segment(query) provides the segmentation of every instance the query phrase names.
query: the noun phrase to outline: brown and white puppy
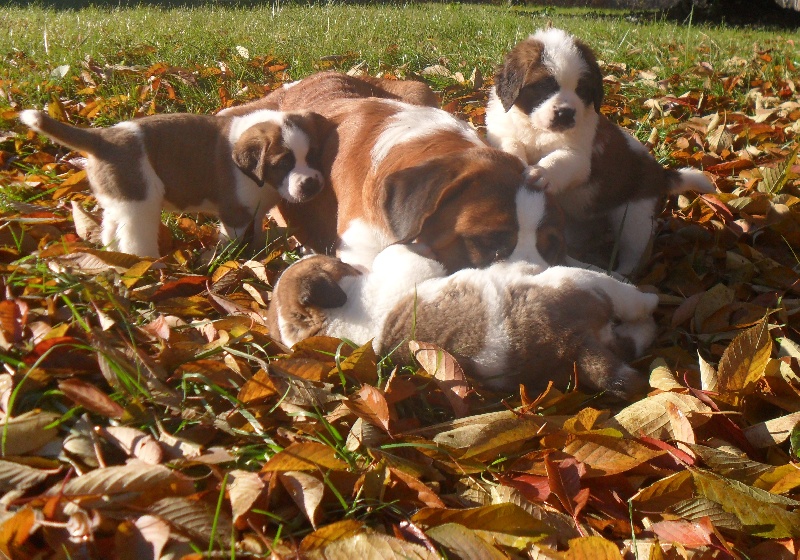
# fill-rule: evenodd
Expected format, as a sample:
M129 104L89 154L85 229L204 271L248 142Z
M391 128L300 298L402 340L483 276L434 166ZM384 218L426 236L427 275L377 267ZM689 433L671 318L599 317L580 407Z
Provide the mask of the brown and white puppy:
M313 74L301 80L287 84L271 92L267 96L245 104L224 109L217 114L223 116L233 116L244 115L259 109L281 109L284 105L312 107L317 103L334 99L374 97L401 101L415 105L435 107L439 107L439 101L435 94L425 83L411 80L393 80L362 76L357 77L330 71Z
M524 165L515 157L487 146L468 124L439 109L377 98L348 98L313 102L314 110L336 125L323 150L322 170L329 187L312 200L301 204L279 203L278 209L301 243L320 253L335 251L344 261L368 270L374 257L389 244L417 240L427 245L449 271L472 266L481 267L513 255L541 264L561 262L564 255L561 215L546 195L525 185ZM288 95L281 109L296 110L308 108L302 98L290 102Z
M151 257L159 257L157 236L161 210L210 213L220 217L222 235L233 240L243 240L251 231L254 247L264 246L263 217L281 198L299 203L314 196L323 188L323 177L319 170L319 138L324 137L325 120L311 112L287 113L263 110L240 117L218 117L189 114L156 115L121 123L109 128L80 128L57 121L41 111L28 110L21 113L20 120L29 127L68 147L88 153L87 174L94 194L103 209L102 244L122 252Z
M390 245L378 255L369 274L360 275L351 267L329 256L316 255L302 259L287 269L276 284L268 314L272 333L290 346L309 336L322 335L345 338L361 345L372 339L375 350L385 356L411 337L436 344L453 354L471 375L495 390L513 390L521 383L532 389L542 389L551 380L563 389L577 370L579 385L584 391L605 391L616 397L629 398L646 387L646 379L626 363L642 354L655 338L656 328L652 315L658 303L658 295L643 293L633 286L594 271L558 266L544 269L521 261L503 261L482 269L463 269L449 276L440 264L417 253L408 245ZM392 358L404 363L409 358L404 351L395 351Z
M699 171L691 169L673 170L663 168L638 140L600 114L603 91L602 76L595 56L587 45L560 29L539 30L514 47L507 55L495 78L495 84L490 93L486 114L487 136L490 143L531 165L531 175L541 187L553 192L566 213L568 254L608 269L615 242L618 238L618 260L614 270L627 275L637 268L654 232L656 213L664 196L688 191L713 192L713 184ZM586 244L587 240L605 239L602 243Z

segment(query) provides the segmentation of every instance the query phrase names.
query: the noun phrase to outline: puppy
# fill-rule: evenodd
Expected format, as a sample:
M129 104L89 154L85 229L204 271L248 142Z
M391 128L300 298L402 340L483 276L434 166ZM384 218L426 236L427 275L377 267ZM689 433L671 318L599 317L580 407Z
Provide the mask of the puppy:
M312 112L286 113L262 110L240 117L217 117L187 114L154 115L102 129L79 128L54 120L42 112L28 110L21 113L20 120L29 127L68 147L88 153L87 174L94 194L103 209L102 240L104 245L123 252L145 257L158 257L157 233L162 208L174 211L212 213L220 218L222 236L234 240L242 240L251 232L254 247L263 247L265 236L262 225L266 212L282 198L298 203L314 196L323 188L323 178L318 168L319 152L318 141L327 125L323 118Z
M545 269L522 261L499 262L483 269L463 269L449 276L442 265L417 253L408 245L391 245L378 254L370 274L360 275L354 268L332 257L317 255L302 259L287 269L276 284L268 313L271 332L289 346L315 334L346 338L360 345L372 339L377 352L386 355L410 338L436 343L454 355L466 371L492 390L514 390L520 382L533 390L542 390L551 379L564 389L577 371L579 387L585 391L603 391L625 400L645 388L647 382L626 362L640 356L653 341L657 329L652 317L659 298L598 272L558 266ZM403 350L396 350L392 359L405 363L409 358Z
M284 85L260 99L238 106L223 109L217 115L226 116L241 116L259 109L281 109L285 104L296 106L301 103L307 107L313 107L316 103L334 99L374 97L401 101L415 105L435 107L439 107L439 101L435 94L425 83L411 80L392 80L363 76L357 77L331 71L313 74L301 80Z
M714 192L714 186L701 172L693 169L672 170L663 168L635 138L600 114L603 92L602 76L596 58L588 46L560 29L550 29L537 32L513 48L496 74L494 86L490 92L486 115L488 142L532 165L531 176L542 187L554 193L565 212L568 255L608 269L615 244L618 238L618 261L614 269L621 274L631 274L638 266L654 233L655 217L664 196L692 190L703 193Z
M449 272L466 267L481 267L513 255L538 264L558 263L565 257L561 215L550 198L525 184L524 164L515 157L487 146L469 125L442 110L385 99L344 98L313 102L313 108L336 126L324 145L321 169L329 187L313 200L300 204L279 203L277 209L303 244L322 254L336 251L342 260L368 271L375 256L389 244L417 240L427 245ZM306 97L290 98L289 94L302 83L288 91L281 110L307 110Z

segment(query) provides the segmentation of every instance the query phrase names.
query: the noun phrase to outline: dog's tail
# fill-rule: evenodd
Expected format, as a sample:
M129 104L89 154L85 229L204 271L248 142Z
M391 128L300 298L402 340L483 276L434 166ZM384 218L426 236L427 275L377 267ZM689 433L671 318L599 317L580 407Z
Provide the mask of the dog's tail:
M57 142L72 149L87 152L92 154L98 151L104 142L99 129L81 128L64 123L50 117L45 112L33 110L24 110L19 117L20 121L35 131L45 135Z
M692 168L685 168L678 170L666 170L667 178L668 194L680 194L689 191L695 191L699 193L711 193L715 191L715 186L706 176L703 172Z

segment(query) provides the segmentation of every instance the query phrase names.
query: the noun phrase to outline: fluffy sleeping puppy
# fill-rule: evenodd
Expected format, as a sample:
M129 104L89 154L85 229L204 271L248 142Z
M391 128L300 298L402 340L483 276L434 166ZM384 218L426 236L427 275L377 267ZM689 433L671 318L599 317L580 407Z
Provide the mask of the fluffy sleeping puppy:
M435 94L425 83L411 80L393 80L376 78L369 76L356 76L330 71L316 73L298 81L286 84L260 99L238 106L228 108L221 111L217 115L229 116L244 115L259 109L279 109L286 105L303 105L312 108L315 103L333 99L374 97L401 101L415 105L435 107L439 107L439 101Z
M418 241L429 247L435 256L450 272L467 267L482 267L511 256L543 265L562 262L564 254L562 215L550 198L527 184L524 164L516 157L486 145L472 127L443 110L379 98L346 98L312 102L314 110L336 126L324 145L321 170L329 187L313 199L300 204L279 203L277 210L301 243L319 253L337 253L342 260L368 271L375 256L389 244ZM305 97L289 100L291 88L281 109L286 110L310 109Z
M222 236L232 240L243 240L251 234L254 248L264 247L263 220L266 213L281 199L300 202L315 196L323 187L323 177L318 169L319 141L327 124L319 115L309 112L285 113L263 109L240 117L218 117L189 114L156 115L118 124L109 128L80 128L60 122L39 111L28 110L21 113L20 120L29 127L68 147L88 154L87 174L93 192L103 210L102 241L104 245L119 251L145 257L159 257L157 239L161 210L210 213L220 218Z
M577 370L579 387L586 391L603 391L625 400L646 387L646 380L626 363L642 354L654 339L656 328L652 315L658 303L658 295L646 293L597 271L558 266L545 269L520 261L499 262L483 269L463 269L449 276L442 265L415 252L412 245L392 245L379 254L367 275L333 257L315 255L302 259L287 269L276 284L268 314L270 331L289 346L309 336L322 335L346 338L360 345L372 340L377 353L389 354L410 338L436 343L454 355L467 372L491 389L514 390L520 382L530 389L543 389L550 379L563 389ZM411 359L402 348L393 353L393 358L401 362Z
M553 28L538 31L511 49L497 73L489 98L486 115L487 137L490 143L532 165L531 174L541 187L555 194L566 214L566 230L569 255L605 268L609 267L613 248L618 238L618 261L614 268L618 273L629 274L637 268L654 233L655 217L664 196L688 191L713 192L714 186L701 172L693 169L672 170L663 168L638 140L600 114L603 92L602 76L594 54L588 46L562 30Z

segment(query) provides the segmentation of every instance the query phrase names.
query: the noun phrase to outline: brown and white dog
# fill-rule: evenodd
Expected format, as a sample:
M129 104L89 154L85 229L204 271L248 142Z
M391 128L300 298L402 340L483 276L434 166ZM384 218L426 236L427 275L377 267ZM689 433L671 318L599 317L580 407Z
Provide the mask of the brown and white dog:
M416 253L411 245L391 245L379 254L367 275L332 257L320 255L307 256L288 268L276 284L268 313L270 331L289 346L312 335L323 335L345 338L361 345L372 339L375 350L385 356L411 337L437 344L454 355L467 372L494 390L514 390L520 382L531 389L541 389L551 380L563 389L577 370L579 387L586 391L605 391L616 397L629 398L646 387L646 379L626 363L642 354L655 338L656 326L652 316L659 298L599 272L560 266L545 269L520 261L499 262L483 269L463 269L449 276L440 264ZM408 355L401 349L392 355L398 362L408 361Z
M301 204L279 202L278 209L301 243L323 254L335 250L344 261L368 270L374 257L389 244L417 240L427 245L449 271L472 266L481 267L514 254L540 264L560 262L564 256L562 215L545 194L525 185L524 165L515 157L487 146L470 126L442 110L385 99L346 98L315 102L314 109L337 126L323 149L322 171L329 186L313 199ZM284 103L282 110L307 109L301 99L297 105Z
M663 168L638 140L600 114L603 91L602 75L594 54L588 46L562 30L553 28L536 32L513 48L496 74L494 87L490 92L486 115L487 136L490 143L532 165L531 174L541 187L555 194L566 214L566 230L569 255L605 268L609 267L613 248L618 238L618 261L614 270L627 275L638 267L653 234L656 213L664 196L688 191L713 192L714 187L701 171L691 169L673 170Z
M319 138L324 137L327 124L321 116L311 112L286 113L263 110L239 117L219 117L189 114L156 115L121 123L109 128L80 128L60 122L39 111L29 110L21 112L20 120L29 127L68 147L88 154L87 175L94 194L103 210L102 243L122 252L151 257L159 257L157 238L161 210L210 213L220 217L222 236L241 241L252 231L253 246L257 248L264 244L263 217L281 198L299 203L315 196L323 187L323 177L319 170Z
M259 109L281 109L284 105L313 107L317 103L334 99L374 97L401 101L415 105L435 107L439 107L439 101L436 95L425 83L411 80L394 80L377 78L369 76L352 76L337 72L330 71L313 74L296 82L289 83L271 92L267 96L245 104L224 109L217 114L223 116L237 116L244 115Z

